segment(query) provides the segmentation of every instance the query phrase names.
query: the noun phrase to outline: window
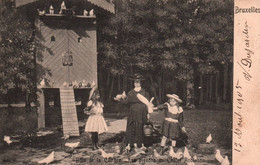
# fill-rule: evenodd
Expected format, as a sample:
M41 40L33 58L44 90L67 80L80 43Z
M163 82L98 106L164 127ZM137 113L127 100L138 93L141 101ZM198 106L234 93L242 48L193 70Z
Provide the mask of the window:
M79 44L82 40L82 38L80 37L78 37L78 42Z
M53 36L51 36L51 42L54 42L55 41L55 37Z

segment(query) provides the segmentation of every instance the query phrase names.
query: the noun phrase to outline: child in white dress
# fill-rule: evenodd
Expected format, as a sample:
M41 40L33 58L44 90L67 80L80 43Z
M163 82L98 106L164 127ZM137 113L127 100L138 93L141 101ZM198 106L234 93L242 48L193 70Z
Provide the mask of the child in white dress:
M98 89L97 91L97 86L94 86L90 92L89 99L89 100L85 109L85 113L90 115L86 123L85 130L85 132L87 132L91 133L91 135L93 150L95 150L99 148L98 143L98 135L102 133L107 131L107 125L104 119L103 114L103 109L104 105L103 104L100 100L100 95Z

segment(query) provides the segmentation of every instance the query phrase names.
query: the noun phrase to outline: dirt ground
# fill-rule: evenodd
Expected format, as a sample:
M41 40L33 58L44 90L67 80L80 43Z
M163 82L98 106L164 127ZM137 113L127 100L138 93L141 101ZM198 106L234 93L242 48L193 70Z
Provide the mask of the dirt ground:
M215 150L220 149L222 156L228 156L230 162L232 162L231 158L232 134L231 130L232 128L232 113L225 111L199 110L189 110L184 112L185 120L185 125L189 139L186 146L179 145L175 149L175 153L179 150L183 152L185 146L192 158L191 160L186 159L173 159L169 157L167 147L164 155L160 158L156 158L154 155L154 149L159 152L160 148L160 136L157 131L162 121L163 116L163 112L156 112L150 117L155 129L153 135L149 137L146 137L146 144L147 149L145 153L135 156L135 150L128 153L122 152L116 155L115 147L118 143L122 151L125 146L122 142L125 135L126 117L118 117L105 116L109 129L109 131L100 135L99 139L103 150L108 153L114 153L113 158L104 158L99 151L92 151L90 138L88 134L84 132L84 127L85 121L79 122L80 130L80 137L71 137L67 139L63 139L63 134L61 128L57 127L43 129L42 132L47 134L28 134L25 136L11 136L12 143L9 145L4 143L2 144L0 154L0 164L38 164L37 162L48 156L53 150L55 158L51 164L59 164L63 165L70 164L187 164L192 160L197 165L203 165L220 164L215 158ZM74 143L79 141L80 143L78 147L73 149L65 146L66 143ZM205 141L210 132L213 138L212 142L206 145ZM197 160L192 159L196 154Z

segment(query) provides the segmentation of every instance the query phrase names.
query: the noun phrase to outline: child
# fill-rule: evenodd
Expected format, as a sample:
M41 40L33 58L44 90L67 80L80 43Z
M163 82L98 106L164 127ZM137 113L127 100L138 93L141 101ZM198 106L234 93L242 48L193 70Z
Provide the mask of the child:
M86 112L84 113L90 114L90 115L86 123L85 130L86 132L90 132L91 134L92 144L93 148L91 149L95 150L99 148L98 143L98 135L102 133L107 131L107 125L104 119L103 114L103 108L104 106L102 102L100 102L100 95L98 89L97 91L97 86L95 86L90 90L89 100L87 104L87 106L84 111ZM91 111L88 111L89 110Z
M182 133L186 133L186 131L183 122L183 108L178 104L182 103L182 101L177 95L173 94L167 94L167 97L170 99L164 104L160 105L159 104L157 108L160 110L161 109L166 109L165 116L162 126L161 131L162 137L163 135L161 142L161 154L165 153L164 152L164 146L165 148L167 138L171 139L171 143L172 147L175 147L176 145L176 140L180 140L181 136L182 138Z

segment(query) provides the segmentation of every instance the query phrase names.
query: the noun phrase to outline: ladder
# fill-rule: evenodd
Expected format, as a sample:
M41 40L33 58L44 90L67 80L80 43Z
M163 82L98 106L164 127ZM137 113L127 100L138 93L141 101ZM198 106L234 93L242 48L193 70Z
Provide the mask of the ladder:
M74 91L73 87L63 87L65 88L60 88L60 96L61 106L62 116L63 130L64 136L79 136L79 130L77 114L75 100Z

